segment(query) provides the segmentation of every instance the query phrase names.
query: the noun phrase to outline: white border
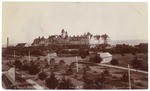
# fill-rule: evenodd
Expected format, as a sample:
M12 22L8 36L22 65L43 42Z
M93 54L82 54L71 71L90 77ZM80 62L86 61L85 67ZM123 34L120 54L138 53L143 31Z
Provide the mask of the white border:
M1 46L0 51L0 55L3 55L1 54L2 52L2 2L148 2L148 15L150 15L150 9L149 11L150 7L150 1L146 0L4 0L0 1L0 8L1 6L0 10L1 14L0 15L1 16L0 19L0 30L1 28L0 35L1 35L0 40L0 48ZM1 77L2 75L0 77L0 91L4 90L6 90L2 88L2 84ZM0 73L1 75L2 73L1 72L2 71L1 67L2 69L2 61L0 64L0 71L1 69ZM150 38L148 35L148 43L150 43ZM149 87L150 89L150 85L149 85L148 85L148 89L145 89L147 90L145 91L150 90ZM148 50L148 55L149 56L147 57L150 57L150 54L149 54L150 49L148 49L149 51ZM148 82L148 84L149 84L150 78L148 74L148 79L149 77ZM149 28L148 29L148 34L150 34ZM0 56L1 62L2 60L2 56ZM148 18L148 22L150 21L150 18ZM148 67L150 64L150 62L149 62L148 62ZM148 28L150 25L149 22L148 24ZM150 48L150 45L147 46ZM28 90L23 90L26 91L30 91ZM144 91L142 90L137 90L140 91ZM148 58L148 61L150 61L149 60L150 59ZM12 90L8 90L6 91L10 91ZM19 90L15 90L13 91L17 91ZM150 71L150 66L149 69ZM33 89L32 91L34 91ZM93 89L92 91L94 91ZM110 89L109 91L111 91ZM127 89L126 91L128 91Z

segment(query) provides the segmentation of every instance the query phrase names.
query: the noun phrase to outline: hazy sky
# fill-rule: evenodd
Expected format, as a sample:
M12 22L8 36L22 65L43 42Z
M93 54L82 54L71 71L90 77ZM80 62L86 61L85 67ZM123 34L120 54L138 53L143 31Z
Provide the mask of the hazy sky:
M44 36L46 39L49 35L60 34L61 30L63 29L67 30L69 35L79 35L83 34L88 31L92 33L93 34L108 34L112 41L113 40L118 40L139 39L147 39L148 37L148 7L147 3L33 3L29 2L31 3L3 3L2 12L2 44L5 45L7 37L9 37L10 43L11 44L16 44L21 42L32 43L34 39L38 37L39 36Z

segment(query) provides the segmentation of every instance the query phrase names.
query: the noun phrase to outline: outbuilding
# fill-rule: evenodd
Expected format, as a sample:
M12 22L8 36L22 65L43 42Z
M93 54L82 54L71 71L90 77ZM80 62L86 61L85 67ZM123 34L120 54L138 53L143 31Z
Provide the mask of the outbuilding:
M108 52L97 52L99 53L93 52L88 53L90 54L90 58L98 55L98 57L99 55L101 59L102 58L101 64L102 63L109 63L112 59L112 55Z
M112 59L112 55L108 52L102 52L104 53L100 52L98 53L102 59L102 62L100 63L109 63Z

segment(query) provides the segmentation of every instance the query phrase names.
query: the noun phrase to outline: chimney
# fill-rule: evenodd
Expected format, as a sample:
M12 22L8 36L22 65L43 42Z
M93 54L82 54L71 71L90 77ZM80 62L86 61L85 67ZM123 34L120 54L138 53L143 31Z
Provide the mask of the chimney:
M7 37L7 49L9 45L9 37Z

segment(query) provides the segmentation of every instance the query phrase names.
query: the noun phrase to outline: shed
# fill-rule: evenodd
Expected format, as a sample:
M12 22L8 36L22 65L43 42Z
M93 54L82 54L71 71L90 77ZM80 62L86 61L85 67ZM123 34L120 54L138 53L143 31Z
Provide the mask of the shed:
M112 55L108 52L102 52L104 53L100 52L98 53L102 59L102 62L100 63L109 63L112 59Z

